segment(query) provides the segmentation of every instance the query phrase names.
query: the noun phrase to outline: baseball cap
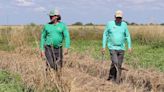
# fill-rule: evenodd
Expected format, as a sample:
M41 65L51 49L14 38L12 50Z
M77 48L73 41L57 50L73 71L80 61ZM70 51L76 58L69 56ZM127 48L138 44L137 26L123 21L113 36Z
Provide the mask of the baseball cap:
M121 17L122 19L123 16L123 12L121 10L117 10L115 13L115 17Z

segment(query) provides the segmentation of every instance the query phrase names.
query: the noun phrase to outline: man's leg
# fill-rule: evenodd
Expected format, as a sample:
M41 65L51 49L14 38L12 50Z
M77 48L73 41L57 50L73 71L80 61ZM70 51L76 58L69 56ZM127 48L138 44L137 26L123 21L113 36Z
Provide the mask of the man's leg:
M121 77L121 72L122 70L121 69L124 57L124 50L119 50L118 53L118 67L120 71L120 75Z
M110 54L112 63L109 71L109 76L108 80L112 80L111 79L115 81L116 79L116 77L117 71L115 66L118 62L117 54L115 50L110 50Z
M62 47L55 49L55 60L56 58L55 63L57 67L57 69L60 68L62 68L63 64L63 54Z
M45 46L45 55L47 59L47 61L46 62L48 67L55 68L54 62L53 51L51 47L52 46Z

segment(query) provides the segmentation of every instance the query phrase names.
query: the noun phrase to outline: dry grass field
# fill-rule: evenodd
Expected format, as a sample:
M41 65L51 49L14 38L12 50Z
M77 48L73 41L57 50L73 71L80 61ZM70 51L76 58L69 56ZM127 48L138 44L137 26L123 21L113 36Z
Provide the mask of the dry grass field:
M22 82L23 88L14 92L76 92L164 92L164 56L164 26L129 26L129 30L131 34L133 45L133 50L132 54L125 54L125 62L123 66L129 70L127 71L123 71L121 84L116 84L110 81L106 81L108 76L108 72L110 65L110 60L108 55L108 51L106 51L105 61L103 64L101 61L101 55L100 51L101 47L101 42L104 26L69 26L70 33L72 41L70 50L68 55L64 56L64 66L61 71L57 72L50 69L50 71L45 71L46 67L45 60L40 57L39 46L39 38L40 34L41 26L24 26L1 26L0 29L0 71L7 71L13 74L18 74ZM13 91L5 91L4 86L1 85L2 81L0 78L0 91L9 92Z

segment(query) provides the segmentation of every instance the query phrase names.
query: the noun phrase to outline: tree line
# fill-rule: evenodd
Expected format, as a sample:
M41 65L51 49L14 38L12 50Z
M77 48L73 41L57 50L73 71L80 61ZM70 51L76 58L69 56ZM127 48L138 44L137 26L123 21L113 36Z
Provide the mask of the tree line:
M103 24L95 24L91 22L89 23L84 24L81 22L76 22L70 25L80 26L85 25L87 26L88 24L88 26L95 25L105 25ZM140 25L160 25L164 26L164 23L159 24L153 23L141 24L139 24L134 22L128 23L130 22L124 21L129 25L137 25L135 26Z

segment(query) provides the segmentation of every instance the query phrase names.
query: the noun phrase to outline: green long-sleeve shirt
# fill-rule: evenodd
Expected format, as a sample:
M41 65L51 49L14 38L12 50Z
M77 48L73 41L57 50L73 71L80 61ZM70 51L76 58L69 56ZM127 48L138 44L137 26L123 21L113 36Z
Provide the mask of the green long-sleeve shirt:
M52 45L56 48L60 47L61 46L62 46L63 39L65 39L65 47L68 48L70 47L70 37L69 32L67 26L62 22L60 22L56 24L48 24L44 25L44 26L42 30L40 44L40 48L43 52L44 50L44 46L47 45Z
M111 21L109 22L108 22L106 26L103 34L103 38L102 42L103 44L103 48L107 47L106 46L106 42L107 44L109 49L116 50L125 50L125 42L127 39L128 47L129 48L131 48L131 39L130 34L128 30L127 25L126 23L122 21L119 25L116 25L115 21Z

